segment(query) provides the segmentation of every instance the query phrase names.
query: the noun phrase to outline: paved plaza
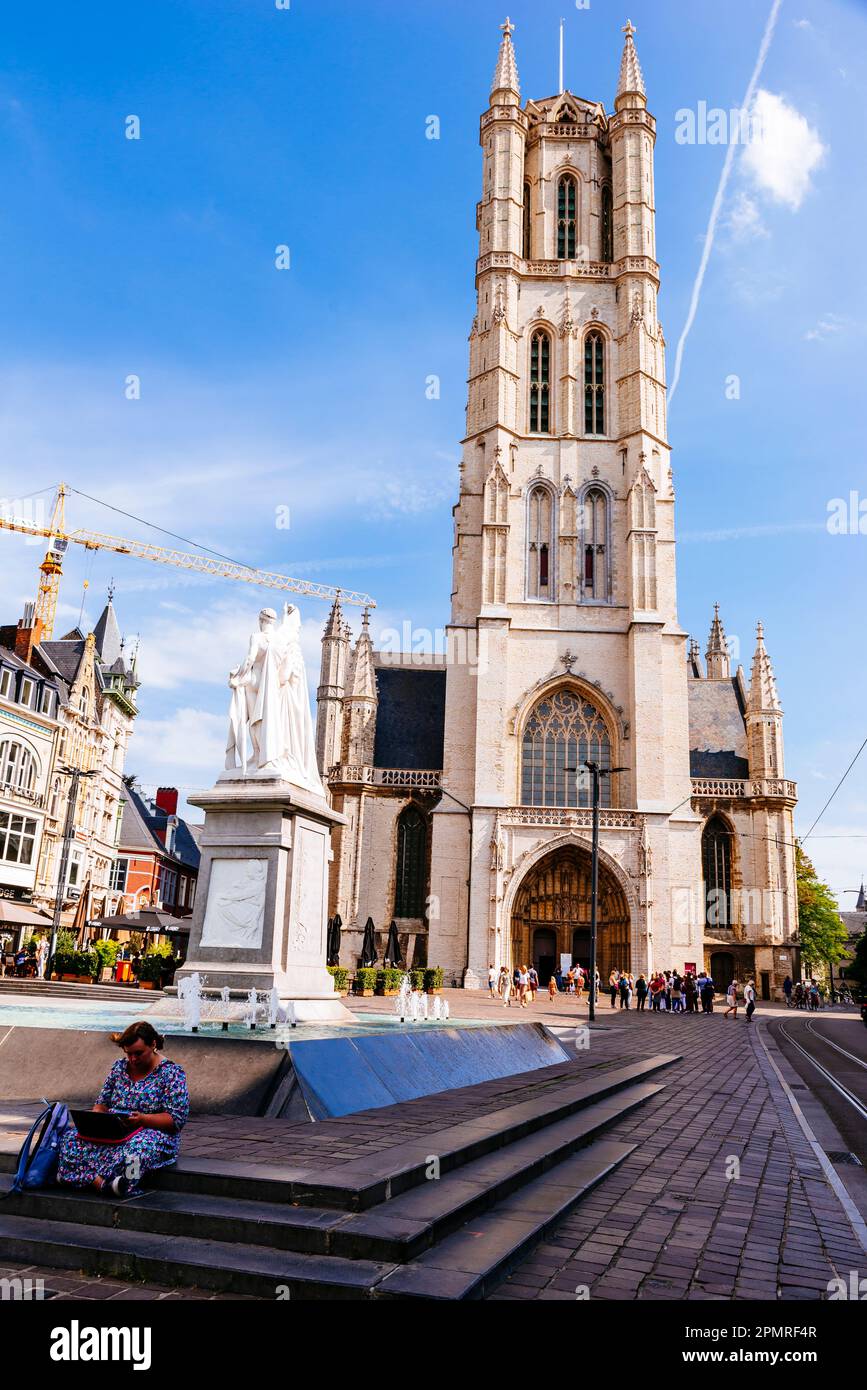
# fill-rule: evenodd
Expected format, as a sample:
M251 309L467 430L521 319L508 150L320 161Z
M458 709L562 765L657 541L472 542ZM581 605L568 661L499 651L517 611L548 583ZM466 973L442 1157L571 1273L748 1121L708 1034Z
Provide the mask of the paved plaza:
M827 1293L829 1281L863 1265L865 1250L796 1115L767 1052L795 1085L799 1082L767 1033L766 1021L780 1010L766 1008L758 1025L721 1016L648 1014L612 1010L603 999L596 1028L585 1034L586 1006L561 996L552 1007L546 999L521 1012L458 991L446 992L454 1017L528 1016L555 1029L576 1062L310 1125L255 1118L192 1116L184 1135L182 1162L276 1178L300 1171L365 1172L419 1143L434 1155L447 1133L511 1104L554 1094L577 1075L594 1079L617 1067L666 1052L682 1058L658 1076L665 1087L610 1128L607 1137L637 1145L630 1157L555 1225L487 1297L495 1299L820 1299ZM80 1276L45 1271L46 1295L66 1298L191 1297L191 1293ZM32 1106L7 1105L0 1121L0 1148L7 1155L18 1148ZM382 1012L383 1000L353 1000L357 1014Z

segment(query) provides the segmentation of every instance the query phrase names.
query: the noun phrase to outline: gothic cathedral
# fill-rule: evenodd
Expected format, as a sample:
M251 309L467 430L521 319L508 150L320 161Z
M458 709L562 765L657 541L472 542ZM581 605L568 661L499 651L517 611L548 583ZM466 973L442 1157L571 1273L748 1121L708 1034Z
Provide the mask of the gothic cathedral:
M334 805L348 820L335 836L330 909L343 919L343 963L356 965L365 924L372 919L381 946L395 920L405 961L444 966L447 984L484 984L489 965L535 963L544 982L565 956L586 966L589 959L591 804L590 763L600 770L599 968L604 981L611 970L708 968L719 987L752 977L766 999L799 973L793 819L797 787L784 778L782 712L760 624L749 685L740 666L734 674L717 609L704 660L677 620L673 479L666 425L665 343L657 312L654 171L655 130L630 24L627 28L613 113L568 91L522 105L511 24L506 22L482 133L483 187L478 209L477 313L470 337L469 396L455 521L452 608L444 659L375 652L366 617L355 643L337 603L324 633L317 730L318 757Z

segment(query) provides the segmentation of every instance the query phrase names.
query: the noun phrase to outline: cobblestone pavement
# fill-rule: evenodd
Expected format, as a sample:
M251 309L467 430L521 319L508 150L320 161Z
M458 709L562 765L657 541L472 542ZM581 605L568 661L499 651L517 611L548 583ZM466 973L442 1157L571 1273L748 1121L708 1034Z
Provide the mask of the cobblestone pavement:
M867 1259L757 1040L755 1026L717 1014L631 1017L620 1021L621 1037L627 1032L642 1049L683 1051L684 1060L664 1073L665 1091L641 1112L608 1132L612 1138L639 1142L636 1152L547 1236L491 1297L495 1299L645 1299L649 1300L820 1299L832 1278L863 1268Z
M177 1289L149 1283L137 1284L75 1272L38 1266L9 1265L0 1265L0 1280L22 1280L28 1301L250 1301L244 1295L218 1294L193 1288Z

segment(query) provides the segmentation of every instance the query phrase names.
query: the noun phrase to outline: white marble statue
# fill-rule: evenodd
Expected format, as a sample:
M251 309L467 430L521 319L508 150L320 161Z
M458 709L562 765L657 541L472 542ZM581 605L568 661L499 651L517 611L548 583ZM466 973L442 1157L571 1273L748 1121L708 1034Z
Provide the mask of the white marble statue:
M259 616L259 630L251 636L246 660L228 676L232 694L226 760L226 771L241 771L243 776L275 776L322 797L324 793L316 762L314 735L304 662L300 642L300 613L296 606L286 603L280 623L274 609L263 609Z

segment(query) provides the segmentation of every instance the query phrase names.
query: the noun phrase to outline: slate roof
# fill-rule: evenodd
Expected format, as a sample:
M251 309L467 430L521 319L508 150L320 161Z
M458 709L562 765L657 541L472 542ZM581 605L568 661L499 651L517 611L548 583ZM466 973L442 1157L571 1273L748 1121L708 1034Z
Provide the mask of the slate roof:
M443 663L409 667L382 665L377 660L376 671L379 700L374 751L374 766L382 768L399 768L409 770L440 770L443 766L446 672Z
M689 678L688 686L691 776L747 779L749 770L744 712L737 679L715 680Z
M168 852L157 831L165 828L168 817L166 813L159 810L154 811L136 787L126 784L119 847L121 852L139 850L154 853L197 870L200 862L200 852L195 837L184 819L178 818L172 853Z

